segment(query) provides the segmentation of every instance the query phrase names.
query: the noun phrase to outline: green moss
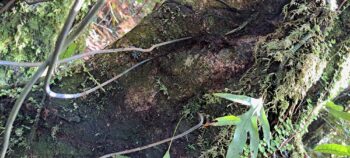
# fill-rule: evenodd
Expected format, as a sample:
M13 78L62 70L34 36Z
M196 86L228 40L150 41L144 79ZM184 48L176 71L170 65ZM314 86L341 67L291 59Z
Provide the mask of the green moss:
M50 2L40 3L36 5L28 5L24 2L19 2L10 10L0 15L1 22L0 37L0 59L3 60L21 62L37 62L44 61L54 48L55 41L61 29L71 7L74 1L64 0ZM20 83L25 81L35 72L35 68L24 68L2 67L1 66L0 71L4 71L6 77L0 77L0 87L10 85L14 83ZM68 53L63 53L62 57L67 57L75 53L78 53L85 48L85 36L81 36L76 40L75 45L77 45L76 49L72 52ZM93 0L84 3L83 7L76 20L80 20L88 10L87 6L91 4Z
M255 96L262 96L267 106L270 106L270 115L274 113L279 116L279 120L274 130L278 132L273 136L272 147L268 149L268 153L273 153L280 146L283 141L291 136L296 129L306 129L307 125L298 122L304 119L310 121L310 113L316 105L310 106L307 108L303 107L302 115L294 108L305 98L311 87L319 81L326 68L330 57L334 55L332 51L332 42L328 40L328 36L331 29L332 29L335 15L319 2L305 2L291 0L293 1L284 7L284 23L273 33L262 39L255 49L255 63L251 69L244 75L237 87L241 87L238 91L246 95ZM294 147L290 144L286 144L282 150L293 151ZM315 15L322 7L322 14L315 16ZM298 123L294 124L296 119ZM308 17L312 17L311 21ZM217 145L222 147L222 144Z
M32 151L34 151L35 152L31 154L41 157L62 157L81 156L85 156L91 154L90 150L88 149L80 148L82 147L77 148L67 143L63 143L54 141L52 138L49 138L44 136L39 138L39 141L35 141L35 142L32 146Z

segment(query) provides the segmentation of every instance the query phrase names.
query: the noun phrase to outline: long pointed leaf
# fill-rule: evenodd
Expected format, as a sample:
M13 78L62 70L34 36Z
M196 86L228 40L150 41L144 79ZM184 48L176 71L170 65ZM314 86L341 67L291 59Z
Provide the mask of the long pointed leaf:
M164 155L163 158L170 158L170 153L168 149L167 151Z
M235 102L243 104L243 105L252 106L252 102L251 99L253 98L242 95L236 95L228 93L215 93L212 95L219 97Z
M258 149L260 138L259 140L258 126L257 122L257 118L256 116L252 116L251 121L251 125L249 129L250 141L250 150L253 154L253 158L256 158L258 153Z
M210 125L215 126L223 126L232 125L236 125L240 122L240 118L233 115L227 115L229 116L220 117L215 119L215 122L210 124Z
M340 119L344 119L345 120L350 121L350 113L341 111L337 111L332 109L329 109L330 114L331 114L335 117Z
M240 154L241 154L246 143L247 137L247 133L245 129L241 124L239 127L238 125L236 129L235 130L234 137L229 146L226 156L226 158L240 158Z
M264 138L267 143L268 146L270 146L271 135L270 130L270 126L266 115L264 109L261 109L261 114L260 112L259 120L261 124L263 131Z
M324 153L333 154L341 156L345 155L350 156L350 146L345 146L338 144L323 144L316 146L314 150L318 152Z
M338 111L343 111L344 107L336 104L334 102L330 101L329 100L326 104L326 107L330 109L332 109Z
M239 158L241 154L246 143L247 137L248 128L252 125L250 125L251 123L250 118L253 112L253 109L250 110L241 116L241 120L237 127L236 127L233 139L230 144L226 155L226 158Z

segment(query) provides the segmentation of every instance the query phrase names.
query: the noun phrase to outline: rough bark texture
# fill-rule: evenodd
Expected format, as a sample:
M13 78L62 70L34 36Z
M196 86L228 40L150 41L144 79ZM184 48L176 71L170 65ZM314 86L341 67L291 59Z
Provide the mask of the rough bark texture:
M203 1L199 3L184 0L180 2L168 1L146 18L135 28L122 38L114 43L110 48L133 46L146 48L160 42L190 36L192 39L162 47L150 53L122 53L97 56L85 65L96 80L102 82L116 75L132 65L147 58L157 57L148 63L100 91L78 100L67 100L49 99L43 112L32 148L28 153L48 157L56 156L60 157L75 156L82 157L99 155L147 144L171 136L177 122L183 114L187 114L187 120L192 119L192 121L183 121L178 130L183 132L191 123L196 122L195 113L200 112L216 117L230 113L238 115L245 110L236 106L225 107L209 95L204 94L229 88L229 92L264 98L269 114L269 120L273 128L274 140L271 149L265 149L265 156L271 155L284 139L288 138L301 128L298 124L303 124L307 127L314 116L308 114L316 107L329 97L339 79L349 78L341 73L349 62L349 53L344 42L348 42L349 38L344 28L349 27L349 21L341 21L333 26L335 14L326 8L324 2L304 1L291 1L282 9L287 2L278 0L253 1L228 1L228 5L238 9L233 9L217 1ZM232 133L230 128L215 129L211 127L189 135L187 139L176 141L170 153L175 157L216 157L224 154ZM86 70L61 80L55 90L66 92L75 92L95 85L88 78ZM129 155L133 157L161 157L167 148L166 144L159 147ZM294 141L295 152L290 154L288 148L279 148L289 152L283 154L301 156L300 142ZM251 18L254 18L242 29L225 37L225 33L238 27ZM335 48L328 47L330 39L342 40ZM319 78L326 72L329 78L325 86ZM304 101L310 98L314 103L310 106ZM336 26L332 34L328 36L332 27ZM187 146L194 146L195 150L191 149ZM344 60L335 61L336 57ZM276 129L286 132L279 133ZM339 65L333 70L334 65ZM299 133L305 133L304 129ZM300 134L295 138L301 138ZM343 13L348 14L348 10Z

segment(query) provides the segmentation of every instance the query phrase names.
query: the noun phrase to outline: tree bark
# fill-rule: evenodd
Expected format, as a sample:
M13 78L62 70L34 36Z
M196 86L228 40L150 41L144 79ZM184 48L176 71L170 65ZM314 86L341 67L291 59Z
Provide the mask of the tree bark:
M36 139L30 152L34 155L57 156L96 156L143 145L171 136L178 120L185 114L194 121L186 121L180 125L179 131L183 131L195 121L195 113L202 112L214 118L228 114L241 115L246 109L235 106L225 107L207 93L225 91L258 98L263 97L274 139L272 146L280 149L279 155L303 155L302 150L297 150L301 142L290 140L295 150L288 150L288 146L280 146L294 135L301 137L313 118L316 117L323 102L335 95L338 89L335 85L348 78L346 67L350 60L348 46L349 38L347 30L349 22L345 17L335 21L336 16L349 16L348 9L339 14L329 10L324 2L267 0L261 1L203 1L166 1L163 5L148 16L130 32L110 46L109 48L129 47L139 47L146 48L160 42L186 37L192 37L191 39L162 47L149 53L138 53L138 52L98 55L86 63L85 68L94 76L96 81L102 82L117 75L127 68L145 59L154 58L149 62L100 91L81 99L71 100L50 99L40 121ZM177 140L170 153L176 157L216 157L224 154L232 134L230 128L215 129L211 127L189 135L188 140ZM85 70L64 78L52 89L65 92L75 92L94 85ZM158 148L129 155L137 157L159 157L166 152L167 146L163 145ZM186 149L187 144L195 144L196 152ZM276 150L266 149L265 155L276 154ZM333 47L329 46L332 39L337 40ZM234 33L227 35L224 34L238 28ZM321 80L322 75L327 76L329 80ZM52 144L52 137L57 141ZM276 129L284 132L280 134Z

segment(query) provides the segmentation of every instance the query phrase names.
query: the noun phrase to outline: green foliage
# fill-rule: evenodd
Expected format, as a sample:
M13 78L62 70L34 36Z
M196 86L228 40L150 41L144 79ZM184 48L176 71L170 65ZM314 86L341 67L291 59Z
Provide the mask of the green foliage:
M340 156L350 156L350 146L346 146L338 144L323 144L316 146L314 150L318 152L332 154Z
M341 111L333 110L334 109L329 109L329 113L335 117L340 119L344 119L345 120L350 121L350 113Z
M323 144L316 146L314 149L314 151L323 153L332 154L340 156L345 156L343 155L350 156L350 146L348 146L337 144ZM343 106L338 105L331 101L328 101L326 104L328 111L331 115L338 119L347 120L345 121L350 121L350 113L346 112L343 111Z
M3 60L21 62L38 62L43 61L54 48L55 41L67 15L70 7L74 1L66 0L59 1L52 1L44 3L40 3L35 5L29 5L24 2L16 2L16 4L13 8L0 15L1 22L0 35L0 59ZM16 82L20 82L22 80L27 80L34 72L35 68L26 69L22 68L0 67L0 72L4 76L0 75L0 87L3 86L13 84L13 78L16 78ZM68 57L77 52L85 47L85 43L84 36L70 46L66 52L63 52L61 57ZM89 8L88 7L93 0L89 0L84 3L81 12L76 20L80 20L87 12Z
M251 108L247 112L238 117L231 115L222 117L215 119L216 122L209 125L236 125L236 127L233 138L229 146L226 157L231 158L239 158L243 151L247 138L247 133L249 133L250 139L249 146L254 158L256 158L258 154L260 140L258 130L259 132L258 125L258 120L263 128L264 138L268 145L270 141L270 126L263 108L263 103L262 99L257 99L245 96L240 95L236 95L225 93L215 93L214 95L231 101L240 103L248 106Z
M337 106L334 102L330 101L326 103L326 107L327 107L329 113L333 116L339 119L343 119L349 121L350 121L350 113L346 112L343 111L343 106L338 105Z
M170 95L169 94L168 89L162 82L160 78L159 77L156 81L157 86L159 87L159 91L160 91L166 96Z
M259 100L245 96L241 95L236 95L228 93L214 93L214 97L215 96L219 97L224 98L233 102L236 102L244 105L251 106L253 104L255 103L252 103Z
M58 32L62 26L64 20L68 12L68 8L72 3L71 1L65 0L63 1L55 1L51 3L43 3L36 6L32 6L28 5L24 2L18 4L12 11L6 12L1 15L1 20L2 18L0 33L3 36L0 36L0 52L1 52L0 56L2 60L23 61L40 61L44 59L52 49L54 42Z
M60 59L62 59L70 57L73 55L74 55L75 51L77 51L77 44L76 43L72 43L72 44L68 46L67 50L60 55Z
M240 118L233 115L230 115L221 117L215 119L213 123L212 123L209 125L216 126L221 126L232 125L236 125L240 122Z
M330 109L338 111L343 111L343 106L337 105L333 102L332 101L328 101L326 104L326 106L329 110Z
M163 158L170 158L170 153L168 149L167 151L164 155Z

